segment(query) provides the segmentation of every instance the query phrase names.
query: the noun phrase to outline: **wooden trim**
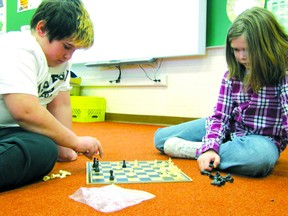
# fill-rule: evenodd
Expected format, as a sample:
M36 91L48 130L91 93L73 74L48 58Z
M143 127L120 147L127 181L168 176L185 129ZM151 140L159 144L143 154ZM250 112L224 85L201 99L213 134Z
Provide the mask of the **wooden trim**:
M105 121L118 122L135 123L144 124L163 125L173 125L178 124L189 121L197 119L197 118L178 117L168 116L159 116L139 115L125 114L111 113L105 113Z

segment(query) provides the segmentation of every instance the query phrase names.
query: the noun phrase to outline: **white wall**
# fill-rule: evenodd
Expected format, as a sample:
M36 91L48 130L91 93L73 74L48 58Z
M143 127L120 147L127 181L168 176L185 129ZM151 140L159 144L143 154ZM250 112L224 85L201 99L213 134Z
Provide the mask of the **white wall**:
M122 68L122 78L120 84L111 84L108 80L115 80L118 76L118 72L117 68L86 67L83 65L73 65L74 72L83 79L81 91L81 95L106 97L107 103L106 113L113 113L143 115L170 116L195 118L204 117L211 114L216 101L222 76L227 67L224 54L224 47L208 48L205 56L173 58L163 59L162 65L157 74L156 78L161 78L162 82L160 84L156 84L148 79L145 74L138 66L127 66ZM153 77L156 69L144 65L147 70L147 74Z

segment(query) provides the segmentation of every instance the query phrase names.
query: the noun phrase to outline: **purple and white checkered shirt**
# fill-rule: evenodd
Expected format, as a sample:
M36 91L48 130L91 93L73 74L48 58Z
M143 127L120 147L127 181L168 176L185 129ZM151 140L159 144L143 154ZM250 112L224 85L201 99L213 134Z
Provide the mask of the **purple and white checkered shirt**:
M220 145L229 134L232 139L236 136L243 136L251 134L254 134L266 136L272 139L278 147L280 151L283 151L286 147L288 139L287 135L288 129L288 81L287 77L280 84L273 86L262 87L256 94L251 91L245 92L243 88L243 83L234 79L228 79L228 72L226 72L223 77L218 98L218 101L215 107L213 115L208 117L206 123L206 134L203 138L203 144L198 153L198 155L210 149L215 150L218 154Z

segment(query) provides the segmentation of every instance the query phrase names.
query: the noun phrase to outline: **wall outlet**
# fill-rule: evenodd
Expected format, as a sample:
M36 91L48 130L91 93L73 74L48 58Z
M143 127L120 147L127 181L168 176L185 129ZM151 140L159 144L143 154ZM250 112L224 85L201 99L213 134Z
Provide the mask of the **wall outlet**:
M149 79L147 77L143 77L139 78L135 77L130 78L128 77L124 77L120 79L120 82L116 82L117 77L115 78L116 77L110 78L112 77L106 78L108 77L103 78L89 77L83 77L82 81L81 86L98 86L96 87L102 86L129 87L167 87L168 85L167 79L167 75L157 76L157 82Z

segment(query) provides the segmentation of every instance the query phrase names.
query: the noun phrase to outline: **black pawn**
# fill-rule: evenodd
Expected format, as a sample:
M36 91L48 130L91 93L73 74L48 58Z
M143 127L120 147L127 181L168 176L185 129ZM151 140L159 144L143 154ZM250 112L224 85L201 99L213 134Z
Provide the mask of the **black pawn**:
M127 166L126 167L126 162L127 161L123 160L122 168L126 168Z
M94 168L96 165L96 158L94 158L92 167Z
M114 179L113 170L110 170L110 178L109 178L112 182Z
M99 166L99 162L98 158L97 160L94 158L93 168L95 172L99 172L100 171Z

